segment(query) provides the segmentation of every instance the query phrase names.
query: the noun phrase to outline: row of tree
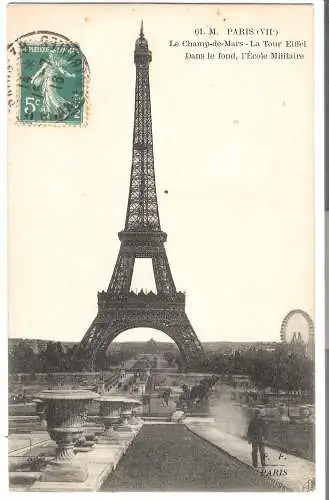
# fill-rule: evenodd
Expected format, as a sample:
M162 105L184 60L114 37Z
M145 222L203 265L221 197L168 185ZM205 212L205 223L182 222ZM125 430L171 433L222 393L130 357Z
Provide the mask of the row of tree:
M64 372L69 372L73 370L72 361L77 345L70 347L65 350L60 342L53 342L49 341L44 349L36 353L26 341L20 341L9 354L9 373L41 373ZM133 357L134 351L125 350L123 351L110 351L107 361L107 367L112 366L119 366L125 361ZM80 368L83 370L83 366Z
M192 370L204 373L211 373L223 375L246 375L257 388L262 389L270 387L276 390L309 392L313 394L314 388L315 368L313 360L300 353L294 352L287 352L284 348L273 351L257 350L251 350L241 353L237 351L231 355L216 353L209 354L206 360L194 366ZM45 349L36 354L27 342L21 341L9 355L9 373L36 373L67 372L72 371L72 357L77 346L64 350L61 342L48 342ZM118 351L110 351L109 356L106 360L106 367L120 366L124 361L134 357L135 352L126 349ZM173 354L168 352L165 357L170 367L175 362L180 369L184 370L184 364L179 353L173 360ZM100 369L105 366L101 359L100 363L94 368ZM81 365L81 370L85 369Z
M194 368L199 372L226 375L243 375L248 376L253 385L261 390L269 387L276 391L296 391L314 393L315 365L313 360L301 353L295 352L288 352L283 348L279 348L274 351L258 350L251 350L241 353L237 351L233 355L228 355L217 353L210 354L207 359ZM180 354L176 358L176 362L183 370L183 364Z

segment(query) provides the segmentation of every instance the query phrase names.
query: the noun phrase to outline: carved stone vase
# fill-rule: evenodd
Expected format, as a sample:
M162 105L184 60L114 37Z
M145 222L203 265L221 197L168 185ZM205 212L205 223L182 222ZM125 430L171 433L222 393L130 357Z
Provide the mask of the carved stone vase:
M133 408L140 404L140 401L130 398L126 398L122 400L121 422L117 427L117 431L125 433L136 433L136 427L135 423L131 421Z
M104 394L97 400L100 404L100 417L102 422L104 426L104 431L102 435L98 439L99 444L106 444L110 443L117 444L121 442L122 438L121 434L114 429L114 425L120 421L121 408L123 402L123 398L117 396L113 396Z
M83 482L87 476L87 468L74 463L74 443L83 436L84 430L84 411L88 403L92 400L99 397L98 394L88 390L70 389L60 389L43 391L38 398L46 403L46 409L47 429L51 438L56 442L57 446L55 459L49 464L43 472L41 481L71 482Z

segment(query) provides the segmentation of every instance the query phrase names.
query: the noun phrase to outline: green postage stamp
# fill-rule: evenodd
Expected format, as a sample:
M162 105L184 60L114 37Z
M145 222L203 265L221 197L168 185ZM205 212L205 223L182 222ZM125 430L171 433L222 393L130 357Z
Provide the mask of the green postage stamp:
M18 118L20 122L35 123L52 123L81 124L84 118L84 57L78 46L72 43L44 44L32 44L26 43L21 45L20 64L20 88Z

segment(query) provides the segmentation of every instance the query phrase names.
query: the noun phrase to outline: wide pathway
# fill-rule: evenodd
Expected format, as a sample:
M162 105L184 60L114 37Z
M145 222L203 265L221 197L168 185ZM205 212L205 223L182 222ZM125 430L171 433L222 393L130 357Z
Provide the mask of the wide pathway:
M266 466L258 471L263 474L279 482L290 491L308 491L314 488L315 468L315 463L296 456L281 452L266 445ZM205 419L187 419L183 422L192 432L211 443L235 458L248 465L252 466L251 453L251 447L245 439L225 433L218 429L215 422L201 422Z
M279 491L279 487L260 475L247 465L243 464L192 433L184 425L176 424L156 424L144 426L118 465L117 469L111 474L102 487L102 491L194 491L198 490L227 491Z

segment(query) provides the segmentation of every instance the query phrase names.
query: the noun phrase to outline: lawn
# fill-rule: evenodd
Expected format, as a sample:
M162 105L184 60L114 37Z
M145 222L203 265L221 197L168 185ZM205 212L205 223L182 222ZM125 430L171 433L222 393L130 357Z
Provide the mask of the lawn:
M204 490L221 491L279 491L273 485L249 467L239 462L192 433L182 425L173 425L156 424L144 426L119 464L116 470L109 477L103 486L102 491L189 491Z

